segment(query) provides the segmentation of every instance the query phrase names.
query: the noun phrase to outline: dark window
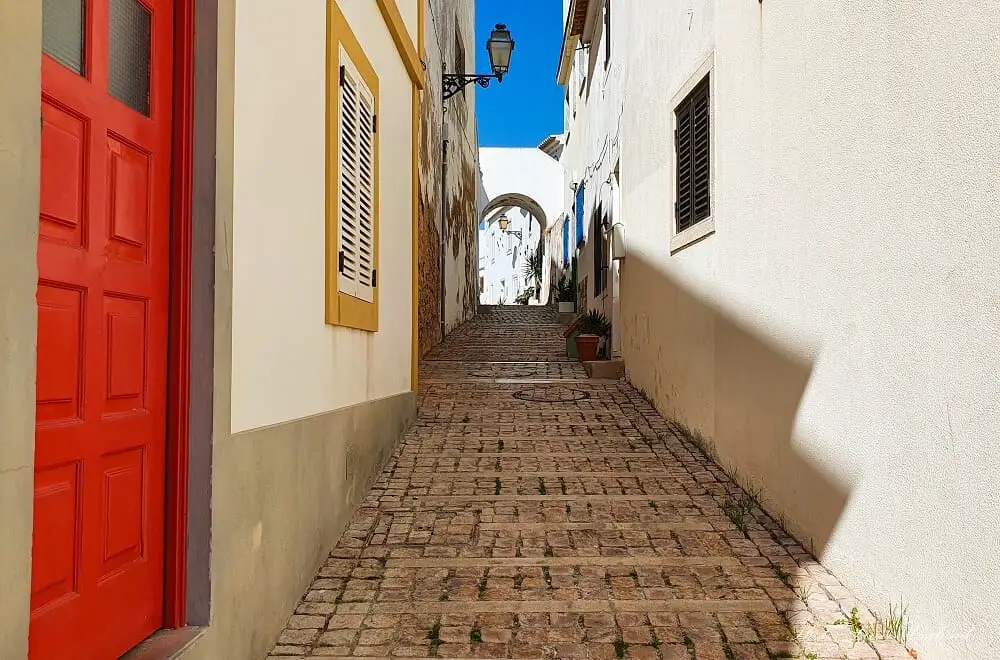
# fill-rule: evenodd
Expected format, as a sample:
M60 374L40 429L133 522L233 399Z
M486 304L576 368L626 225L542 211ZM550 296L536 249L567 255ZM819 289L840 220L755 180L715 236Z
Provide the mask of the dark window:
M563 264L565 265L569 263L570 257L570 222L568 218L565 218L563 225Z
M455 72L461 74L466 73L466 55L464 42L460 31L456 22L455 33ZM462 90L463 96L464 94L465 88L463 86Z
M605 287L604 250L604 238L602 228L602 208L599 206L593 216L591 237L593 242L594 272L594 293L595 297L600 296Z
M604 14L604 24L605 64L606 68L610 63L612 50L611 35L611 23L612 19L611 14L611 10L612 0L606 0Z
M576 219L576 241L575 243L578 247L584 240L584 211L585 189L585 185L582 181L578 186L576 193L575 209Z
M111 0L109 7L109 90L111 95L135 110L148 116L150 112L150 82L151 32L152 14L148 8L136 0Z
M44 52L54 59L78 74L84 74L85 28L85 4L83 0L42 0L42 39L42 47Z
M675 110L676 122L675 140L676 162L676 195L675 210L676 232L678 233L711 216L710 144L710 93L709 76L706 76Z

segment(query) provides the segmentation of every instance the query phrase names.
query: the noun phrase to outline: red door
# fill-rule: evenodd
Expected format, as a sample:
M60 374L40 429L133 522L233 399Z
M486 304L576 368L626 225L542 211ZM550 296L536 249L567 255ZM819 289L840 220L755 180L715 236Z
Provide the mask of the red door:
M42 133L38 306L38 347L34 522L30 646L31 659L105 660L118 657L163 625L169 247L172 42L172 0L43 0Z

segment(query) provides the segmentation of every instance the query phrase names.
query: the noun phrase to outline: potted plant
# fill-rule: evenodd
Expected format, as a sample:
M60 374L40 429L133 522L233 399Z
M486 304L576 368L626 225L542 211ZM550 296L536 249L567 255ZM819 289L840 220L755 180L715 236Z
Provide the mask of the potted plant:
M591 310L581 316L574 325L579 333L576 338L577 355L581 361L593 361L597 359L599 346L601 338L607 335L610 330L610 325L604 314L597 310Z
M575 288L564 273L560 279L556 287L556 294L560 313L571 313L575 311Z

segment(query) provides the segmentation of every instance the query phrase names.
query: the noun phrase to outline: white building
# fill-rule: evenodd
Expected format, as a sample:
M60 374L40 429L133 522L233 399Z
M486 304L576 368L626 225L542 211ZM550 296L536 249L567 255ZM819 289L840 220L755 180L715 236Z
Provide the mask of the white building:
M542 237L562 210L562 167L553 155L558 153L551 144L560 138L552 136L537 148L481 148L480 159L486 202L480 210L479 249L480 297L481 304L512 304L531 287L534 291L529 300L536 303L548 303L550 285L548 269L543 266L547 259ZM541 287L525 269L532 254L543 262Z
M1000 510L995 477L1000 471L1000 380L999 232L997 226L1000 83L997 34L1000 4L892 0L863 3L692 0L686 3L576 0L564 2L567 16L559 78L567 90L566 180L566 208L578 211L567 228L585 244L578 252L578 274L591 306L612 311L615 341L631 382L645 391L661 411L703 436L720 463L761 492L769 510L874 610L884 613L890 600L907 604L911 644L924 658L961 659L989 655L1000 643L997 558ZM594 231L611 209L608 224L624 223L626 246L612 246L620 265L608 261L607 236Z

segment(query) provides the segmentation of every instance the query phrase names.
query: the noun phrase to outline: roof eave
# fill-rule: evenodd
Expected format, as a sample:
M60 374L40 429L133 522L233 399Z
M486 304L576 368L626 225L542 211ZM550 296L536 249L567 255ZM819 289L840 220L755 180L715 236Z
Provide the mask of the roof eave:
M566 86L572 69L573 55L585 32L587 25L593 23L594 8L597 3L590 0L572 0L567 13L559 65L557 73L557 84Z

